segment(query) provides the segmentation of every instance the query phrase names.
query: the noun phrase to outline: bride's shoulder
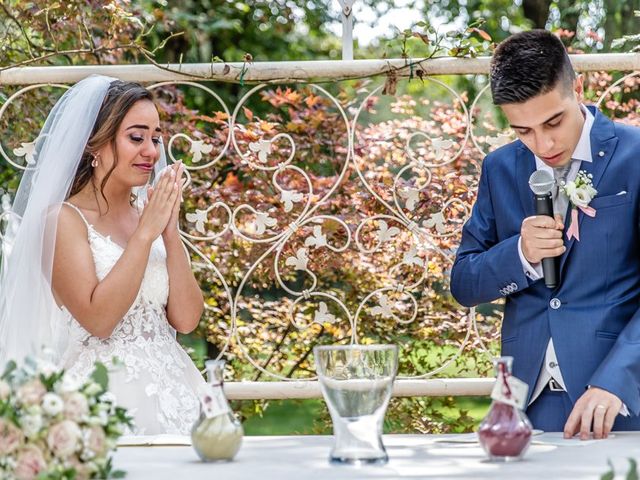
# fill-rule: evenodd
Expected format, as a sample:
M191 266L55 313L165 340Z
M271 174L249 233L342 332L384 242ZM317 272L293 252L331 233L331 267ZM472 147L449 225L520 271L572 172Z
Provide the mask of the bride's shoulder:
M73 232L84 232L85 236L89 227L89 223L81 208L70 198L59 206L57 221L57 226L58 230L63 229L67 229Z

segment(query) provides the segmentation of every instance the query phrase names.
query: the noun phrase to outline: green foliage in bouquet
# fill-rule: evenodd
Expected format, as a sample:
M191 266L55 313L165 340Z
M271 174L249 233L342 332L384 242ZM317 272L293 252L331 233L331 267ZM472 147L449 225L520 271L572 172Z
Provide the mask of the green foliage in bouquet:
M103 364L97 363L91 378L82 383L46 361L27 359L20 368L13 362L8 363L0 379L0 478L8 480L75 480L96 478L105 479L124 477L124 471L114 471L110 456L116 446L118 438L133 424L125 409L117 406L113 395L108 392L108 372Z

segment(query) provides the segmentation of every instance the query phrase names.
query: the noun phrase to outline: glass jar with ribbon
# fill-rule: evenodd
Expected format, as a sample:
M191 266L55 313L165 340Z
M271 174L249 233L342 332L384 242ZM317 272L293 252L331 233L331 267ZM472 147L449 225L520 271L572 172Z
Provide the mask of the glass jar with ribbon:
M490 461L501 462L519 460L523 457L531 442L532 432L532 425L523 410L526 401L528 389L527 384L511 375L513 358L507 356L494 359L497 380L491 395L493 401L487 414L480 425L478 433L479 440Z

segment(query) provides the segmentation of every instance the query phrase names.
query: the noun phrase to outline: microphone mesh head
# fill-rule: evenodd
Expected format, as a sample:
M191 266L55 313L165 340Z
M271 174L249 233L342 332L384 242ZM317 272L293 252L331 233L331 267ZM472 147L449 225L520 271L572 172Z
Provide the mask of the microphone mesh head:
M529 179L529 185L534 194L539 195L544 195L552 191L556 183L554 178L552 174L545 170L535 170L531 175Z

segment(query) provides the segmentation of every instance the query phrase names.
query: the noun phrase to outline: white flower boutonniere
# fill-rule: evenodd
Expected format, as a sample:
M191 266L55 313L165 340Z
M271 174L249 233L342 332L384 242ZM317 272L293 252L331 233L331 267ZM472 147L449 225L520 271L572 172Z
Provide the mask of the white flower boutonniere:
M567 231L567 236L570 241L574 236L579 242L579 233L578 210L591 217L595 217L597 211L588 205L597 194L597 190L593 186L592 179L592 175L583 170L580 170L575 180L568 182L562 184L560 188L562 193L566 195L570 202L572 207L571 212L571 223Z

